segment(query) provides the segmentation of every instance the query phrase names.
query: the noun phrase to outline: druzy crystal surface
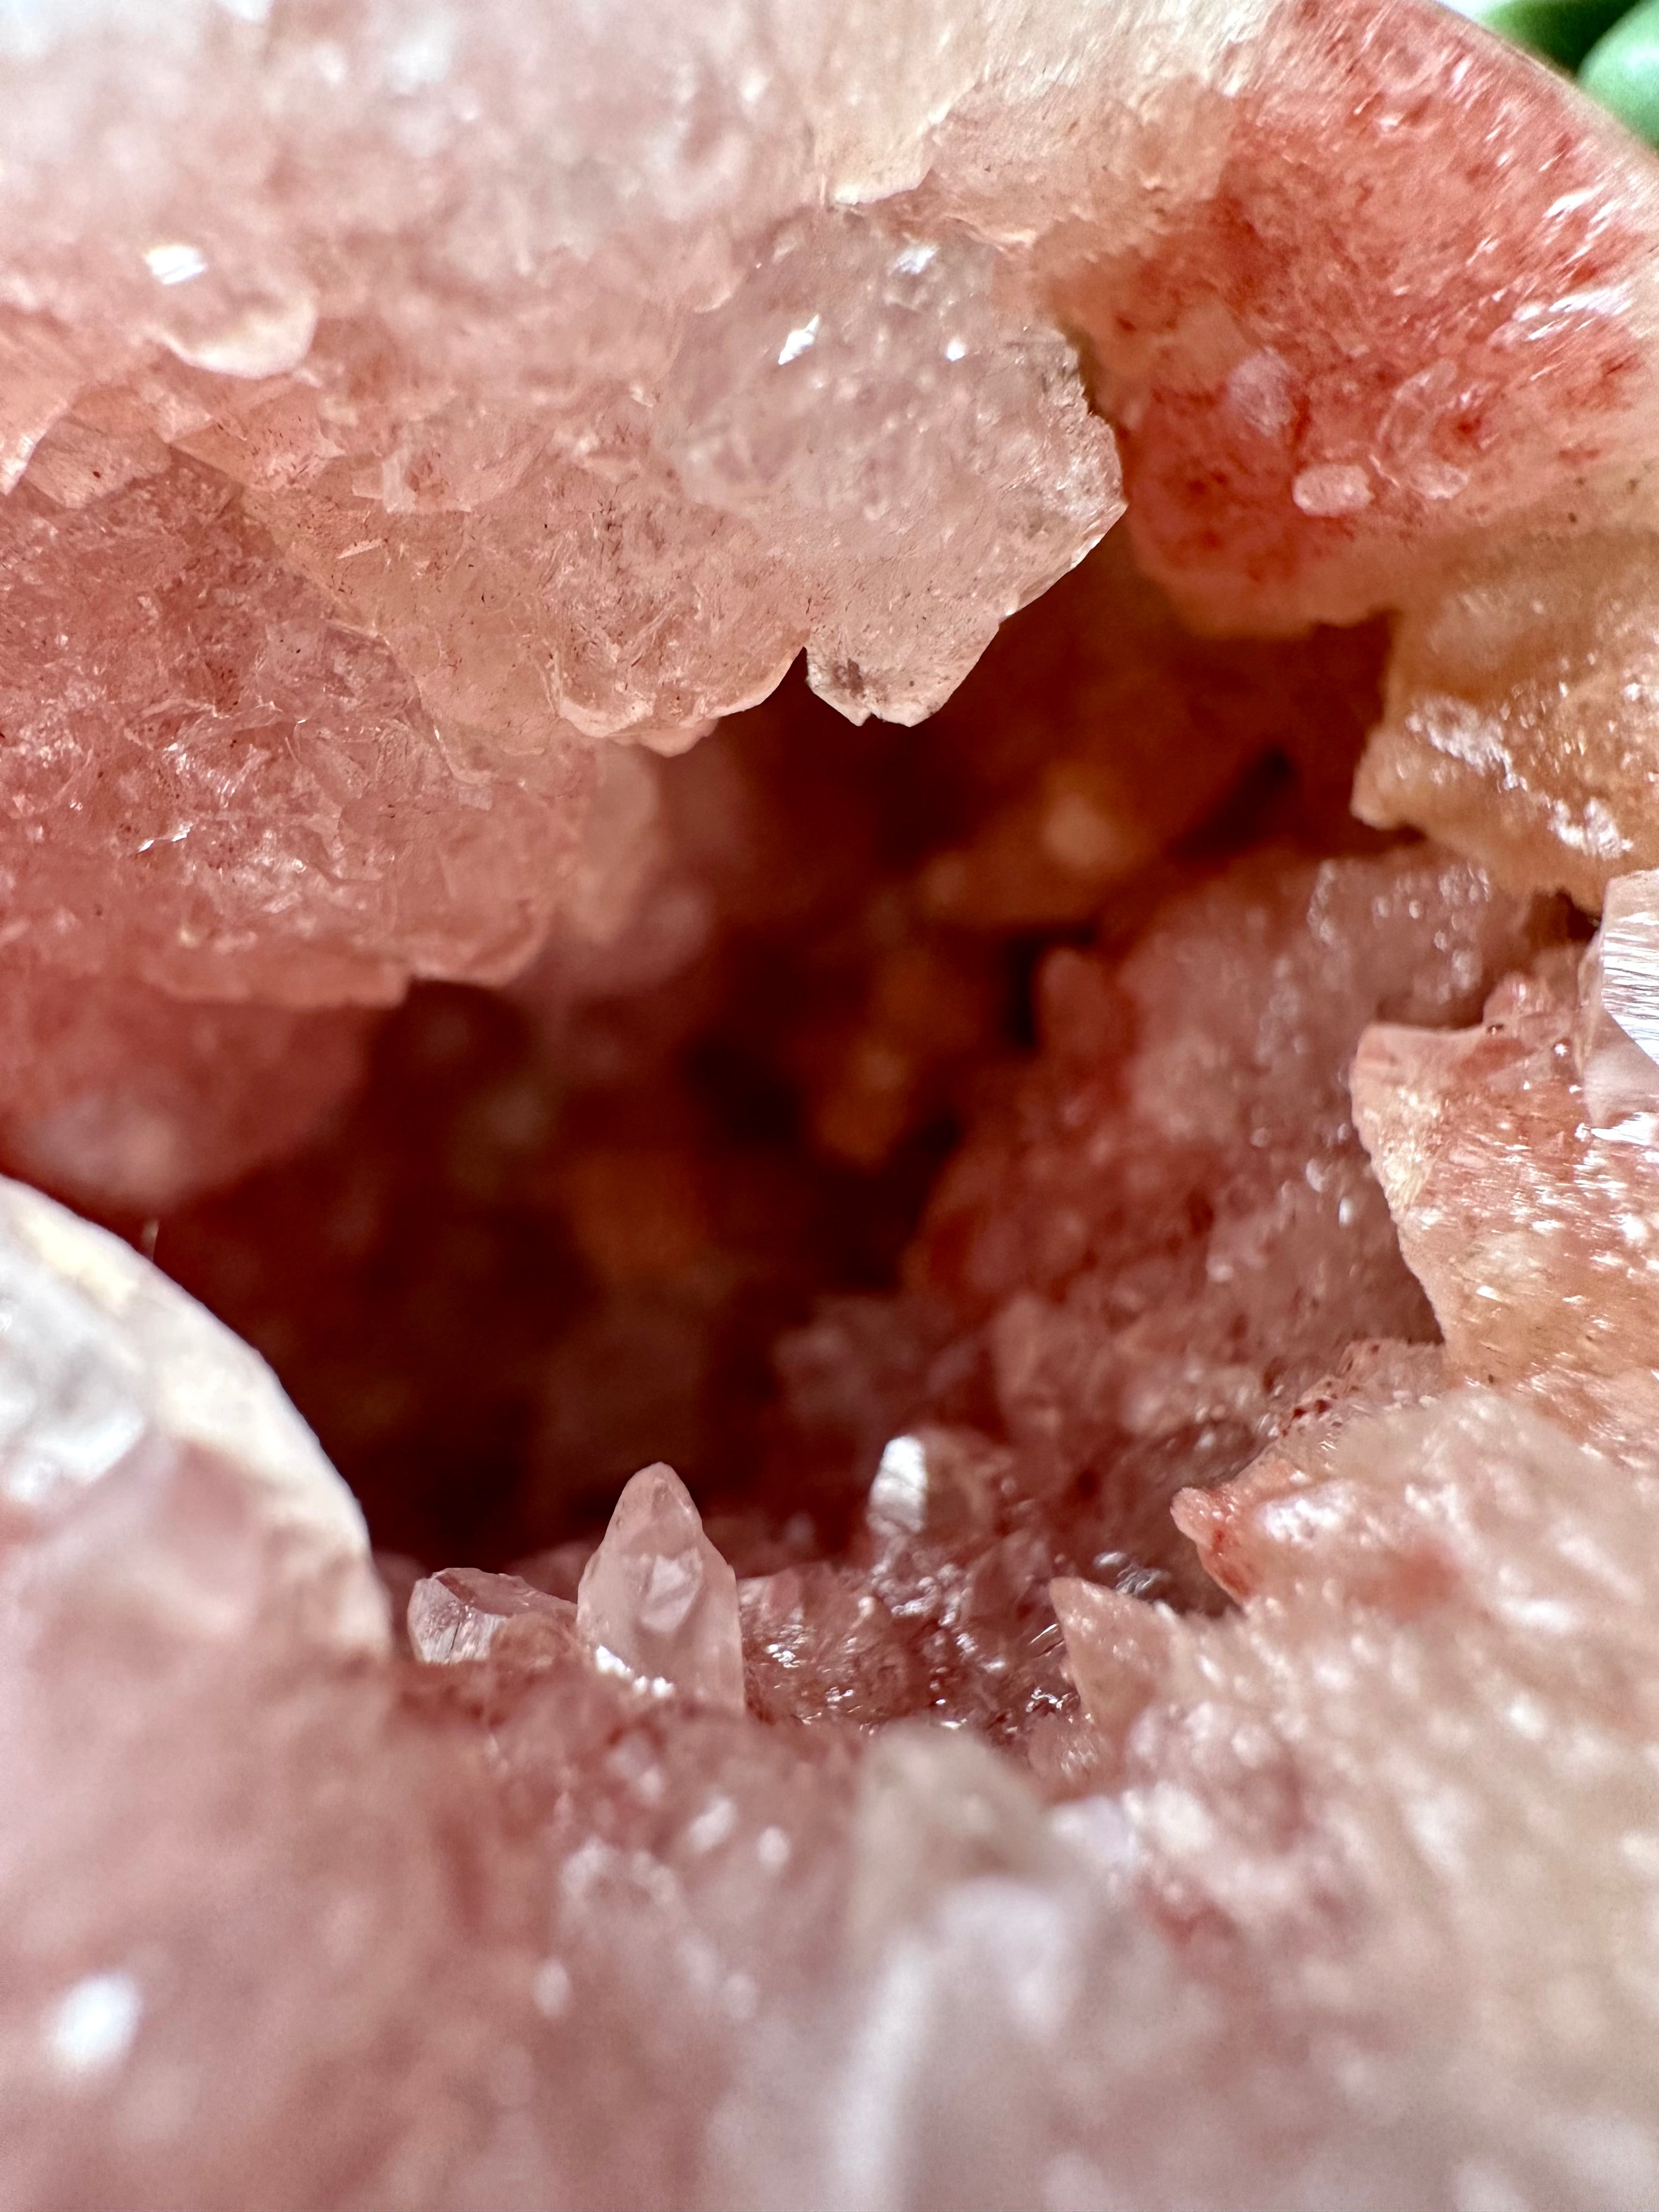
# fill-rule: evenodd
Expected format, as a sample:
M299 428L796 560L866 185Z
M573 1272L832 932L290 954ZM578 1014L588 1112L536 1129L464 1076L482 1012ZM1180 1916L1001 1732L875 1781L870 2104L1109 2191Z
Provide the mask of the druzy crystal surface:
M0 13L0 2202L26 2207L1398 2207L1596 2211L1659 2196L1659 166L1565 79L1430 0L52 0Z

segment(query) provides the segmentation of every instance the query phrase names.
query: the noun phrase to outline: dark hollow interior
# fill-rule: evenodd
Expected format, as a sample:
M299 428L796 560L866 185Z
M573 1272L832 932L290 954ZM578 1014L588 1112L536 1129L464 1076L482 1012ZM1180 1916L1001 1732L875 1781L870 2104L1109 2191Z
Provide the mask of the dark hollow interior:
M775 1348L826 1297L890 1289L940 1168L979 1104L1033 1052L1032 978L1051 945L1128 943L1156 897L1246 848L1275 841L1320 851L1376 845L1345 812L1352 763L1377 703L1383 628L1271 643L1190 638L1111 539L1069 580L1012 621L948 708L919 729L845 723L793 677L778 695L659 769L672 846L702 869L717 920L702 951L667 981L535 1018L519 994L425 984L383 1020L362 1093L304 1153L154 1223L118 1224L267 1358L366 1507L376 1545L429 1563L494 1565L594 1529L632 1470L655 1458L675 1463L706 1508L808 1511L813 1547L834 1547L869 1469L804 1463L777 1390ZM1027 881L965 921L928 896L941 855L990 847L1058 758L1143 756L1177 786L1217 731L1242 718L1243 764L1163 849L1105 884ZM1077 663L1112 651L1122 629L1122 670L1104 686L1079 684ZM881 1090L895 1036L906 1075L896 1099Z

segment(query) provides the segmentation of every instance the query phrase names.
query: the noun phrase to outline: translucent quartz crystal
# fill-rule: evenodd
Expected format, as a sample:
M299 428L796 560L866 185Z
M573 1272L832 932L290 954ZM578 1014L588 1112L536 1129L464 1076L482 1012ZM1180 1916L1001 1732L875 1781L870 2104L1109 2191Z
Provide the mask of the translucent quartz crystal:
M878 1724L925 1712L933 1700L927 1668L890 1611L855 1570L827 1562L817 1562L744 1579L738 1585L748 1705L762 1720Z
M1390 1407L1422 1404L1439 1397L1446 1387L1446 1358L1442 1346L1384 1340L1355 1342L1333 1374L1304 1395L1280 1434L1236 1479L1209 1490L1183 1489L1171 1503L1172 1518L1194 1544L1206 1572L1241 1603L1257 1593L1282 1565L1279 1502L1291 1492L1328 1479L1339 1441L1351 1424Z
M218 1636L240 1632L265 1583L288 1594L309 1639L337 1651L382 1652L387 1622L359 1510L258 1358L125 1245L23 1186L0 1182L0 1498L11 1535L38 1555L44 1580L67 1578L93 1603L142 1620L203 1621ZM221 1532L248 1555L239 1575L220 1583L212 1554Z
M1034 1731L1071 1702L1047 1586L1051 1575L1093 1555L1103 1516L1067 1500L1069 1513L1054 1513L1021 1491L1016 1453L977 1431L929 1425L891 1440L865 1504L864 1522L844 1559L811 1561L744 1578L738 1588L750 1710L766 1719L868 1726L920 1716L974 1729L1009 1747L1025 1748Z
M744 1699L742 1652L735 1574L707 1537L690 1496L671 1468L659 1464L640 1471L626 1484L603 1540L582 1571L576 1603L578 1630L598 1656L647 1684L660 1684L708 1705L742 1707Z
M1502 880L1516 885L1564 889L1594 912L1610 878L1659 862L1650 796L1656 758L1654 702L1659 679L1652 608L1659 540L1633 533L1516 540L1471 558L1408 608L1398 626L1384 716L1364 758L1356 783L1356 811L1379 827L1410 822L1480 857Z
M917 1434L896 1437L888 1442L867 1498L866 1516L873 1530L901 1540L926 1534L947 1540L981 1534L994 1522L997 1491L1012 1473L1011 1455L985 1448L949 1430L924 1429Z
M831 1305L779 1350L793 1429L778 1479L799 1481L802 1451L835 1453L871 1482L854 1564L797 1566L742 1587L752 1705L765 1712L868 1719L932 1711L1062 1765L1066 1684L1043 1583L1067 1572L1203 1608L1215 1598L1169 1508L1180 1485L1224 1480L1321 1398L1352 1339L1431 1338L1433 1325L1351 1123L1346 1075L1355 1042L1377 1008L1454 1021L1474 1012L1489 982L1557 927L1557 918L1495 890L1468 863L1420 848L1370 859L1253 858L1164 904L1127 953L1054 952L1040 975L1041 1057L981 1112L945 1171L908 1264L915 1288L908 1300Z
M529 1623L529 1634L568 1643L574 1634L574 1608L569 1601L548 1595L517 1576L493 1574L466 1569L450 1569L417 1581L410 1595L407 1613L408 1638L414 1656L430 1664L484 1659L510 1623ZM522 1649L526 1636L514 1639Z
M1590 1123L1605 1129L1637 1115L1659 1111L1659 872L1617 878L1607 885L1600 929L1581 963L1578 979L1579 1007L1574 1031L1575 1051Z
M1642 1463L1615 1470L1527 1412L1479 1392L1348 1422L1311 1482L1255 1494L1256 1595L1227 1622L1188 1622L1104 1590L1061 1590L1073 1662L1121 1784L1050 1812L1015 1769L957 1733L893 1731L867 1759L845 1734L770 1729L727 1711L640 1699L576 1656L421 1669L407 1688L375 1668L295 1676L281 1606L249 1637L170 1615L133 1668L131 1625L88 1599L86 1556L52 1565L26 1543L28 1642L4 1692L9 1771L27 1787L0 1869L9 1905L55 1875L78 1909L46 1924L9 1911L0 2039L12 2118L0 2154L15 2199L236 2197L252 2172L265 2201L592 2201L607 2185L633 2201L964 2202L1018 2199L1024 2176L1058 2169L1083 2201L1443 2202L1472 2171L1555 2203L1642 2199L1654 2174L1645 2008L1653 1872L1637 1839L1654 1818L1644 1760L1656 1483ZM241 1996L250 1928L273 1948L257 2006ZM215 1844L186 1889L170 1877L171 1853ZM238 1557L233 1533L216 1531L210 1555L220 1582Z
M1060 2202L1449 2203L1470 2174L1587 2209L1650 2193L1645 1740L1652 1461L1584 1399L1578 1443L1525 1406L1444 1389L1434 1345L1373 1344L1339 1364L1321 1332L1382 1336L1407 1294L1381 1221L1364 1217L1365 1271L1310 1274L1340 1217L1285 1253L1328 1310L1296 1322L1296 1358L1324 1365L1299 1395L1263 1362L1255 1389L1277 1435L1243 1481L1178 1510L1244 1608L1222 1622L1180 1618L1137 1595L1121 1533L1135 1479L1103 1456L1101 1495L1044 1506L1042 1455L993 1433L969 1324L921 1361L988 1424L919 1420L892 1431L848 1555L750 1571L733 1588L673 1478L647 1469L583 1579L606 1650L640 1629L656 1570L720 1625L720 1696L640 1697L632 1670L665 1675L698 1612L611 1670L552 1599L465 1571L429 1578L471 1627L522 1606L470 1664L300 1662L320 1583L269 1569L257 1474L180 1510L142 1552L150 1587L211 1587L218 1606L170 1609L142 1645L103 1583L134 1559L129 1527L60 1554L31 1526L0 1558L30 1638L0 1700L16 1804L0 1860L3 2193L19 2202L192 2200L328 2202L1022 2203L1036 2174ZM1127 951L1066 951L1022 1107L987 1106L975 1141L1106 1222L1122 1206L1081 1145L1154 1101L1216 1189L1250 1200L1257 1153L1270 1194L1353 1145L1336 1118L1355 1026L1377 1010L1409 1020L1461 1018L1549 922L1446 855L1420 847L1379 857L1247 862L1169 902ZM1237 1326L1239 1277L1207 1268L1214 1224L1146 1206L1130 1255L1201 1349ZM1564 1038L1577 1006L1572 953L1493 1007ZM1162 1467L1164 1488L1239 1465L1259 1431L1254 1416L1209 1455L1191 1449L1191 1415ZM1141 1118L1113 1155L1162 1188L1153 1123ZM1057 1603L1089 1721L1066 1679L1048 1577L1064 1566ZM1625 1249L1616 1212L1589 1211L1602 1257ZM184 1304L120 1247L122 1279ZM1030 1752L1022 1767L928 1714ZM876 1319L896 1367L907 1308ZM1267 1260L1245 1290L1266 1310ZM512 1091L491 1062L480 1096Z
M994 252L955 236L915 235L847 214L817 217L777 234L720 313L694 323L670 369L654 436L690 497L750 524L791 563L804 604L821 611L807 650L813 686L857 720L871 710L914 722L939 705L988 641L998 621L1067 569L1120 513L1115 465L1105 432L1087 416L1069 348L1056 332L1021 326L999 301ZM938 672L907 670L897 653L933 660ZM698 711L734 702L713 697Z
M279 1023L222 1051L131 1034L125 982L194 1000L317 1007L393 998L410 975L497 980L522 967L563 913L551 969L568 1003L572 945L672 968L707 922L696 871L652 874L627 788L592 750L607 734L672 747L769 688L803 645L812 683L848 712L913 717L941 702L1006 614L1073 564L1118 513L1116 463L1060 328L1087 338L1093 393L1128 456L1140 553L1206 620L1291 628L1418 597L1441 551L1525 517L1571 533L1643 523L1650 417L1650 168L1565 88L1426 4L1253 4L963 22L929 5L848 28L774 0L617 18L441 9L416 40L393 10L336 7L259 26L206 4L154 26L51 12L0 57L6 309L0 335L0 859L12 956L100 981L77 1012L94 1079L21 1103L9 1158L77 1197L143 1213L295 1144L348 1085L344 1034L315 1055ZM1250 718L1208 713L1206 684L1274 699L1268 653L1206 662L1142 586L1122 583L1072 680L1077 733L1010 782L987 747L969 820L916 885L931 917L980 928L1079 918L1249 767ZM935 1072L984 1027L985 966L933 945L894 954L818 1107L823 1142L860 1166L887 1158L939 1104ZM1510 786L1602 856L1577 872L1525 862L1460 815L1443 829L1511 877L1589 890L1643 857L1634 806L1565 732ZM654 882L649 939L617 919L628 878ZM1166 732L1144 700L1173 673L1186 702ZM1334 691L1369 648L1328 645ZM1437 823L1446 810L1413 792L1391 813Z

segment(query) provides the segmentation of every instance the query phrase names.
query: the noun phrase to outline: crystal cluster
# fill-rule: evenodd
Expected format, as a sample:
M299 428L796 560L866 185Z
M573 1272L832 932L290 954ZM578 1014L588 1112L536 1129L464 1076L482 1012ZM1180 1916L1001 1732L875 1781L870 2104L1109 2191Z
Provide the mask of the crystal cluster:
M0 2200L8 2204L1102 2206L1604 2207L1659 2196L1659 831L1656 787L1659 167L1565 80L1428 0L191 0L167 8L47 0L0 19Z
M1410 823L1458 843L1511 884L1559 886L1593 913L1611 878L1651 866L1658 856L1653 819L1655 653L1650 609L1659 541L1632 532L1571 539L1514 540L1462 563L1401 618L1390 670L1386 713L1370 742L1356 784L1357 811L1382 828Z

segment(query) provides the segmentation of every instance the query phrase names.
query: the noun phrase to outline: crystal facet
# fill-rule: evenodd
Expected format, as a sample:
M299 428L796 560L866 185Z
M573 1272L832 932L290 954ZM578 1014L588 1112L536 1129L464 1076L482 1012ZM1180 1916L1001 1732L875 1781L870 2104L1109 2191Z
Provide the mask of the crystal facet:
M663 1685L708 1705L741 1709L744 1698L736 1576L705 1534L691 1497L672 1469L659 1463L637 1473L624 1487L604 1539L582 1571L576 1604L577 1627L597 1656L648 1685Z
M428 1663L450 1663L486 1657L510 1623L525 1622L550 1638L574 1634L574 1617L571 1603L544 1593L517 1576L486 1574L476 1570L452 1569L418 1581L410 1594L407 1609L407 1632L415 1656Z

